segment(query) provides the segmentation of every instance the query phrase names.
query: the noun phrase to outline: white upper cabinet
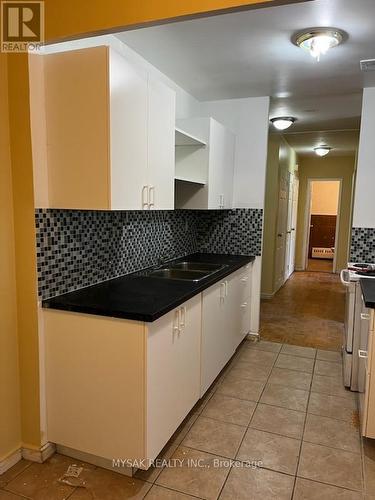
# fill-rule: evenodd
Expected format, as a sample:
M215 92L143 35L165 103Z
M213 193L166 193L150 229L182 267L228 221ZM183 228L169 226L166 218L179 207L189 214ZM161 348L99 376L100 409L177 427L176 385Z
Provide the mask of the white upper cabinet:
M147 72L131 63L111 48L100 46L43 56L45 79L45 107L47 138L48 199L50 208L131 210L150 209L172 209L174 205L174 147L175 93L161 82L151 80Z
M191 118L177 121L176 148L176 165L175 169L176 187L176 193L175 204L176 208L203 209L232 209L233 197L234 157L235 151L235 135L223 125L212 118Z

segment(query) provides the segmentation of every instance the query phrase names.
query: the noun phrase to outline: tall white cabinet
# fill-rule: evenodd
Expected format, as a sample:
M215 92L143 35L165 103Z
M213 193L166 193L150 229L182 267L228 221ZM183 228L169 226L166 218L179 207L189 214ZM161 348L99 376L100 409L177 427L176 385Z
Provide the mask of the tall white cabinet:
M45 82L46 150L47 162L49 207L54 208L134 210L174 209L174 158L175 92L161 82L154 80L146 71L129 62L112 48L104 46L43 55Z
M180 136L184 131L187 137L193 137L198 139L186 145L182 140L180 144L176 144L176 207L191 209L227 209L232 208L233 198L233 186L235 143L235 135L223 125L212 118L192 118L176 121Z

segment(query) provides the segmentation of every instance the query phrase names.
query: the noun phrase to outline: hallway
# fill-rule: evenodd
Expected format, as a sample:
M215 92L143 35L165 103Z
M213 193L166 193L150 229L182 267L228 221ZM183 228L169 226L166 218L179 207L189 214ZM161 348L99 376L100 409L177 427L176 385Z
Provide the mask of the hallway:
M272 299L263 300L261 306L261 339L302 346L336 350L341 348L345 303L345 291L337 275L319 272L295 272L287 282L275 295Z

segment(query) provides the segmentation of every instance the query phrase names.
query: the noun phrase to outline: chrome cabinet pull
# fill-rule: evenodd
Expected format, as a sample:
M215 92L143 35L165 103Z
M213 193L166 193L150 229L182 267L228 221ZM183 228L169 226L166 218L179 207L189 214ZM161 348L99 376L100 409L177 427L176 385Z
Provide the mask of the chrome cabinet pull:
M371 318L370 314L366 313L361 313L360 316L362 320L370 320L370 316Z
M180 308L180 324L179 322L180 328L180 332L183 331L186 325L186 307L184 306Z
M368 351L363 350L359 350L358 353L359 358L362 358L367 359L368 357Z
M147 209L149 207L148 198L148 186L146 185L145 184L142 188L142 207L143 209Z
M152 184L150 187L149 185L148 192L149 208L154 207L155 203L155 188Z

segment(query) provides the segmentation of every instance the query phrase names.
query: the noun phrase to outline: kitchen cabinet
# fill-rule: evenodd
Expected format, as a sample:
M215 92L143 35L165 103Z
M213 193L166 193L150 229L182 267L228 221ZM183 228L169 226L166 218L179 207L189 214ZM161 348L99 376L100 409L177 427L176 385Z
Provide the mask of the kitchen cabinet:
M143 69L135 66L109 46L99 46L43 56L45 97L46 136L46 148L49 208L127 210L172 209L174 205L174 158L175 92L161 82L155 80Z
M232 274L227 278L209 288L202 293L202 320L201 363L201 397L205 393L234 353L238 346L250 330L251 268L251 263Z
M374 351L375 347L374 343L375 321L374 309L367 309L363 302L361 314L360 350L357 354L359 358L358 369L358 380L359 404L361 431L362 435L369 438L375 438L375 376L374 372L375 356Z
M45 347L46 354L47 432L49 441L64 447L64 452L73 455L78 451L82 453L111 461L117 457L141 460L152 460L156 457L199 398L200 376L200 347L201 297L199 293L184 304L152 323L146 324L141 322L52 310L44 310Z
M196 139L189 141L180 141L176 146L176 168L175 172L176 182L176 193L175 204L176 208L201 209L232 209L235 142L235 135L223 125L212 118L191 118L177 121L178 132L181 137L184 131L186 137Z

